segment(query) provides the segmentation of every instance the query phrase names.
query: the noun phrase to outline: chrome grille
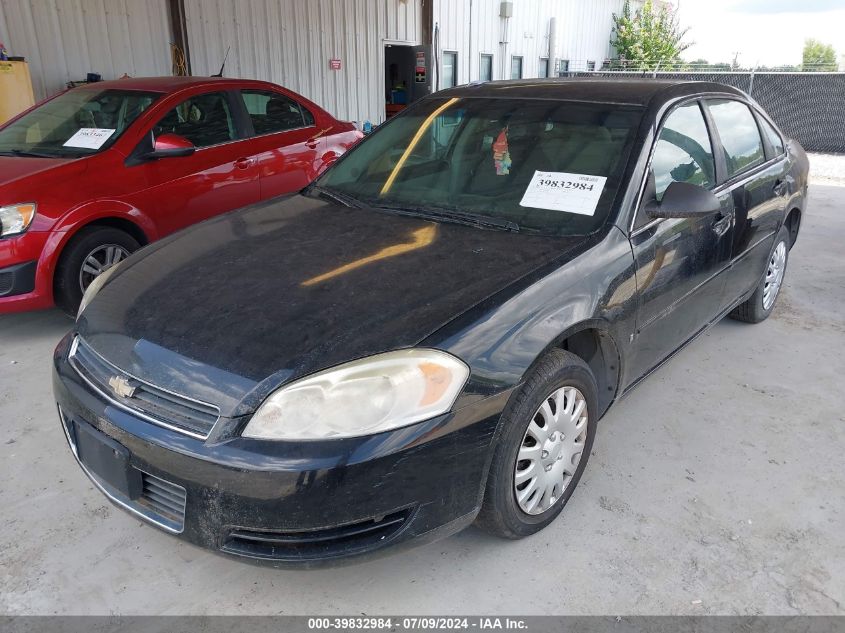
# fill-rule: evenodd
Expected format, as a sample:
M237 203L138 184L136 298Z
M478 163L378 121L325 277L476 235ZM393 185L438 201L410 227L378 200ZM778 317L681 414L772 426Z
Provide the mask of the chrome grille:
M74 340L69 357L70 363L85 381L109 400L150 422L201 439L206 439L219 417L219 411L215 406L188 398L151 385L132 376L107 361L90 347L80 336ZM120 395L110 383L116 379L121 379L126 387L126 395Z

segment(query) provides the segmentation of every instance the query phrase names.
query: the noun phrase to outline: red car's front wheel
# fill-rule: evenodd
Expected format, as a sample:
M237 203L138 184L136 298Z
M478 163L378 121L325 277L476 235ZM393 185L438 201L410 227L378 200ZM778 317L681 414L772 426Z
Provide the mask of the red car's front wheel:
M69 242L61 256L55 276L55 298L57 306L71 316L75 316L85 290L95 278L122 260L141 246L131 235L111 227L94 226L83 229Z

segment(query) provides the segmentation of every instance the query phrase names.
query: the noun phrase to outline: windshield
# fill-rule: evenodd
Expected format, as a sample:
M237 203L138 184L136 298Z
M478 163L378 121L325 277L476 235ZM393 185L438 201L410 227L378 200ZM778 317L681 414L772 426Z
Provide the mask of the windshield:
M127 127L161 95L156 93L112 89L106 90L84 88L71 90L43 104L0 131L0 155L63 157L77 157L92 154L105 149L115 142Z
M535 231L553 235L587 234L603 225L610 212L642 113L641 109L624 106L521 99L456 98L427 100L391 121L347 154L316 183L319 188L342 199L384 208L481 220L506 228Z

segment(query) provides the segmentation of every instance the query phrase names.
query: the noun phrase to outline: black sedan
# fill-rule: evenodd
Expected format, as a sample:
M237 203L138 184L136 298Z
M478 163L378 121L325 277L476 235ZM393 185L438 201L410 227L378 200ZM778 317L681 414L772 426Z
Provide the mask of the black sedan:
M747 322L762 322L773 310L806 204L807 156L746 94L720 84L644 81L542 80L469 85L431 95L384 125L302 192L228 214L158 242L101 275L87 291L74 329L55 349L53 383L63 430L78 464L105 495L122 508L190 542L234 555L277 565L321 563L442 537L473 523L507 539L527 536L550 524L570 498L588 461L598 421L613 403L699 334L726 315Z

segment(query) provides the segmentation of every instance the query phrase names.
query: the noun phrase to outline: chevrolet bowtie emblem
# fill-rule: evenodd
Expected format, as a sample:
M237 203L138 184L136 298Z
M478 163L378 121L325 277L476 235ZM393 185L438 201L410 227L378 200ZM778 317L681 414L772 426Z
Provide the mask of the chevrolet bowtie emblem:
M109 380L109 385L116 395L125 398L131 398L137 389L131 385L128 379L122 376L112 376Z

